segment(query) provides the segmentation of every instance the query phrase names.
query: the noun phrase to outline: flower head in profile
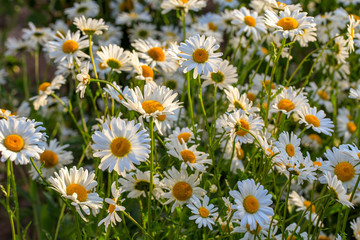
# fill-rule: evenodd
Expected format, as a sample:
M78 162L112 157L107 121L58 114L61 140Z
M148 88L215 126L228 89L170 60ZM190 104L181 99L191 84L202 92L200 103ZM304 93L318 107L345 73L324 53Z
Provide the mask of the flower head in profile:
M97 185L97 181L93 179L96 177L94 172L89 173L88 170L84 170L83 168L77 169L74 165L70 170L66 167L60 169L59 174L56 171L54 177L51 177L47 180L50 182L51 188L60 193L62 197L63 197L72 201L71 204L75 207L77 211L84 221L87 221L83 213L88 216L92 212L94 216L97 214L102 207L103 199L99 197L97 193L93 191Z
M103 30L107 30L108 28L103 19L98 19L100 20L90 18L86 19L85 16L80 16L82 17L76 17L74 20L74 25L76 25L78 29L80 29L84 35L92 35L96 34L97 35L101 35L103 32Z
M326 182L326 183L328 186L327 188L329 189L337 201L341 204L345 206L354 208L352 203L349 201L350 197L350 196L346 194L346 191L342 184L343 183L339 180L338 179L336 175L331 176L333 175L330 172L326 171L325 171L324 175Z
M165 0L161 2L162 14L164 14L172 10L182 10L186 13L190 10L194 11L198 11L206 6L206 1L204 0Z
M80 97L83 98L84 98L84 93L85 95L86 88L89 84L90 82L89 67L90 62L88 61L86 61L82 66L80 70L80 73L76 75L76 77L79 82L79 83L76 88L76 92L80 92Z
M207 37L204 35L200 36L199 34L189 38L185 42L180 44L179 49L182 52L177 55L185 60L185 61L181 63L184 73L188 72L194 69L193 78L195 79L197 76L202 74L206 76L213 72L218 68L217 65L222 61L219 57L224 55L220 52L215 53L215 51L219 49L220 45L216 43L216 39L213 37Z

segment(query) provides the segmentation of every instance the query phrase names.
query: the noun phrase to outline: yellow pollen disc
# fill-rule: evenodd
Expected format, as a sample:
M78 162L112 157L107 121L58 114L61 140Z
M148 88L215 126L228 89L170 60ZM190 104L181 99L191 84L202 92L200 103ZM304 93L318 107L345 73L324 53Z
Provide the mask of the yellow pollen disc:
M142 70L142 73L143 77L148 78L152 78L154 77L154 73L152 69L148 66L147 65L143 65L141 66Z
M271 154L269 155L272 156L274 155L274 152L269 148L267 148L266 151L267 151Z
M232 2L232 0L224 0L227 2Z
M188 200L192 195L192 189L190 185L188 183L184 182L178 182L173 186L172 191L173 196L177 199L177 200L184 201Z
M348 122L347 125L347 130L352 134L356 131L357 127L355 123L351 121L352 122Z
M342 163L338 163L334 169L334 173L338 178L340 180L343 182L348 182L346 181L352 180L355 175L355 169L353 165L348 162L340 162Z
M67 40L63 43L62 48L63 52L68 54L73 53L77 50L79 46L77 42L73 40Z
M40 85L38 89L39 94L41 90L43 93L45 90L46 92L46 89L52 84L48 82L44 82L41 84Z
M160 115L156 118L160 121L165 121L166 117L165 113L164 115Z
M251 16L245 16L244 19L245 24L249 26L254 27L256 26L256 22L255 18L254 18Z
M58 162L58 157L56 153L50 150L46 150L40 155L40 159L41 165L44 161L45 162L44 167L46 168L50 168L56 166Z
M290 236L286 239L289 240L296 240L298 238L296 236L292 236L291 238Z
M282 5L283 6L288 6L284 3L280 2L276 2L278 6Z
M356 21L360 21L360 17L354 14L350 14L350 17L353 17Z
M119 138L116 138L111 142L110 147L111 151L115 156L119 157L123 157L127 155L131 150L131 144L128 139L121 137L117 137Z
M242 159L243 159L245 155L244 156L244 152L242 148L240 147L236 147L235 150L236 150L236 154L237 158L241 160Z
M246 227L249 233L250 232L252 235L256 235L260 233L261 231L261 227L257 222L257 228L254 230L250 230L250 225L248 224L246 224Z
M254 102L256 98L256 95L250 92L247 93L247 97L250 101Z
M124 99L123 98L119 93L118 97L120 101Z
M328 99L329 101L329 96L325 91L319 90L317 93L320 98L327 101Z
M269 82L271 81L267 80L263 83L265 83L266 88L268 88L268 85L271 83ZM275 84L273 83L272 82L271 89L275 89Z
M109 213L113 213L115 210L116 206L112 204L110 204L108 210ZM115 201L115 198L112 199Z
M179 0L184 4L188 3L188 0Z
M304 205L307 209L311 204L311 202L306 200L306 201L303 202ZM313 204L311 207L311 210L314 214L315 212L315 207Z
M287 17L280 19L277 24L279 26L283 28L283 30L292 30L297 28L299 24L298 24L297 20L291 17Z
M122 67L122 63L118 60L113 58L110 58L106 60L106 63L110 68L115 69L120 69Z
M320 122L318 118L316 116L312 115L307 115L306 114L305 119L308 124L312 124L314 127L318 127L320 126Z
M16 152L17 152L21 151L24 147L25 144L23 138L20 136L15 134L11 134L11 135L6 136L3 143L5 147L11 151Z
M295 106L292 101L291 101L287 99L283 99L281 100L280 100L278 104L278 108L281 110L284 110L288 112L294 109L295 107Z
M165 61L165 54L163 50L159 47L154 47L150 49L149 49L147 53L150 57L156 61L162 62Z
M261 50L265 55L269 53L268 49L264 47L262 47Z
M317 134L310 134L309 137L311 140L316 141L320 146L322 144L322 140L321 137Z
M354 28L350 28L350 32L351 38L354 38Z
M350 120L352 120L352 116L351 115L347 115L347 119Z
M200 48L194 51L192 56L194 61L197 63L204 63L208 60L209 56L208 52L204 49Z
M326 236L319 236L318 240L330 240L332 239Z
M130 18L137 18L138 16L136 12L131 12L129 15Z
M77 200L81 202L85 202L87 199L87 193L88 193L84 187L82 185L78 184L70 184L66 189L66 194L69 196L73 195L73 193L76 193L77 195Z
M213 31L217 31L218 30L218 26L213 23L214 22L209 22L208 25L209 29Z
M295 155L295 149L293 145L291 144L287 144L285 148L286 151L289 156L292 157Z
M196 158L194 153L192 151L188 150L182 150L180 153L182 157L185 162L195 163L196 162Z
M183 132L185 133L180 133L177 137L178 140L181 144L183 140L185 143L188 142L191 136L191 134L187 132Z
M236 134L240 136L244 136L248 133L245 131L246 129L248 131L250 130L250 126L248 122L245 120L241 119L239 123L238 123L240 127L244 128L245 130L242 130L242 129L237 130L236 133Z
M258 200L254 197L250 195L246 197L243 202L243 206L244 208L247 212L252 214L257 212L259 208L259 204Z
M357 155L360 160L360 151Z
M314 168L315 166L320 167L322 166L322 163L318 161L314 161L313 164Z
M158 102L154 100L147 100L142 103L142 107L146 113L150 114L155 112L158 111L163 111L164 109L164 108L161 103Z
M199 215L203 218L207 218L210 214L209 210L204 207L200 207L199 210Z
M104 64L100 62L98 64L99 69L104 70L108 67Z

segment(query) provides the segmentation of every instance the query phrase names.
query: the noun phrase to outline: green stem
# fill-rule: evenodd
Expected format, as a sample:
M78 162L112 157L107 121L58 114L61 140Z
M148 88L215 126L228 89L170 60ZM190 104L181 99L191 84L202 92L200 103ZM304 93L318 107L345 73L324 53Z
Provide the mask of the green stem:
M39 53L40 49L38 44L36 47L35 56L35 76L37 85L38 87L40 82L39 77Z
M151 205L153 186L153 177L154 159L153 155L154 149L154 140L153 121L153 117L150 118L149 127L151 142L150 163L150 184L148 198L148 231L150 235L152 235L151 228L152 219L151 214Z
M125 212L122 213L128 218L139 228L147 235L148 235L149 238L153 240L153 237L148 233L146 231L139 223L128 214Z
M61 209L57 224L55 233L54 238L55 239L57 239L60 227L63 217L66 205L65 203L64 203Z
M344 232L345 230L346 225L348 217L350 211L350 207L349 206L346 210L345 216L343 220L342 231L340 232ZM350 197L349 201L352 202L353 199L355 195L355 193L359 184L360 180L360 174L357 179L357 181L353 190Z
M191 96L191 86L190 73L189 71L186 75L187 79L187 89L189 105L189 114L192 121L192 126L195 137L196 140L197 132L195 128L195 123L193 109L193 104Z
M28 80L27 75L27 68L26 57L24 53L22 56L22 61L23 67L22 71L23 73L23 85L25 97L25 100L28 100L30 95L29 94Z
M15 178L12 161L10 161L11 179L13 191L15 207L16 227L19 238L21 238L21 229L19 213L20 212L18 200L17 189L16 185Z
M286 197L284 211L283 219L282 224L282 232L286 231L285 230L286 215L287 211L288 202L290 191L291 184L288 184L287 194ZM292 178L292 173L290 173L289 178L290 183Z
M98 79L98 78L95 62L93 57L92 46L92 35L89 35L89 52L91 60L93 66L93 70L95 75L95 78Z
M9 216L10 222L11 227L12 237L14 240L16 239L15 227L13 217L13 213L11 210L10 203L11 185L11 169L10 165L12 165L12 163L8 158L7 163L7 188L6 199L6 203L7 211Z
M217 95L216 97L217 93L217 84L215 84L214 91L214 120L212 121L216 122L217 116Z

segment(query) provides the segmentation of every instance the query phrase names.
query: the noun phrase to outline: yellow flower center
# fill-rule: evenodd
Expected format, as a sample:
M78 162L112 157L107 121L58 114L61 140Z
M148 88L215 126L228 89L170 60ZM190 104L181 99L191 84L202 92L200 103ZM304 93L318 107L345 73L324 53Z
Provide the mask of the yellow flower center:
M50 150L45 150L40 156L40 161L41 163L45 162L44 167L46 168L50 168L56 166L58 162L58 157L56 153Z
M218 30L218 26L212 22L209 22L208 24L208 28L213 31L217 31Z
M110 204L108 210L109 213L113 213L115 210L116 206L112 204ZM112 199L115 201L115 198Z
M119 93L118 97L120 101L124 99L123 98Z
M276 2L279 7L281 5L285 7L286 6L288 6L284 3L280 2Z
M304 205L307 209L311 204L311 202L306 200L306 201L303 202ZM313 204L311 207L311 210L314 214L315 212L315 207Z
M242 129L238 129L236 132L237 135L241 136L245 136L250 129L250 127L249 123L245 120L241 119L240 122L237 123L235 127L236 128L241 127ZM243 128L244 129L246 129L244 131ZM245 131L246 130L248 130L246 131Z
M314 127L318 127L320 126L320 122L318 118L316 116L312 115L307 115L306 114L305 119L308 124L312 124Z
M310 134L309 137L312 141L316 141L320 146L322 144L322 140L320 136L317 134Z
M38 89L39 94L41 91L43 92L47 90L46 89L52 84L48 82L44 82L41 84L40 85Z
M131 150L131 144L128 139L121 137L117 137L111 142L110 147L112 154L118 157L123 157L127 155Z
M273 156L274 154L274 152L269 148L267 148L266 151L270 153L270 156Z
M247 97L250 101L254 102L256 98L256 95L250 92L247 93Z
M208 60L209 56L208 52L204 49L200 48L194 51L192 56L194 61L197 63L204 63Z
M278 108L281 110L284 110L288 112L294 109L295 107L295 106L292 101L291 101L287 99L283 99L281 100L280 100L278 104Z
M62 48L63 52L67 54L73 53L77 50L79 46L77 42L73 40L67 40L63 43Z
M356 131L357 127L355 123L351 121L352 122L348 122L347 125L347 130L352 134Z
M352 179L355 175L355 169L353 165L348 162L340 162L342 163L338 163L334 169L334 173L338 178L340 180L343 182L346 182Z
M207 218L210 214L210 213L208 209L204 207L200 207L199 210L199 215L203 218Z
M269 50L267 48L263 47L262 46L261 50L266 56L269 52Z
M320 167L322 166L322 163L318 161L314 161L313 164L314 168L315 166Z
M181 144L183 140L185 143L188 142L191 136L191 134L187 132L183 132L185 133L180 133L177 137L178 140Z
M148 66L147 65L143 65L141 66L142 70L142 73L143 77L148 78L152 78L154 77L154 73L152 69Z
M118 60L113 58L110 58L106 60L106 64L112 69L120 69L122 67L122 63Z
M244 208L247 212L252 214L257 212L259 208L259 203L257 199L253 196L250 195L246 197L243 202L243 206Z
M246 224L246 227L248 231L249 232L253 235L258 235L261 231L261 227L257 222L257 228L254 230L250 230L250 225L248 224Z
M318 240L330 240L332 239L326 236L319 236Z
M178 182L173 186L172 191L173 196L178 200L183 201L185 201L189 199L192 195L192 189L190 185L188 183L181 181L182 182Z
M223 73L219 71L217 72L212 72L210 76L211 76L212 81L214 81L216 83L222 83L225 79L225 77Z
M165 54L163 50L161 49L163 48L158 47L154 47L150 49L149 49L147 53L150 57L156 61L162 62L165 61Z
M357 155L360 160L360 151Z
M256 26L256 22L255 18L254 18L251 16L245 16L244 19L245 24L249 26L254 27Z
M142 107L146 113L150 114L155 112L158 111L163 111L164 109L164 108L161 103L158 102L154 100L147 100L142 103Z
M235 100L234 105L236 109L240 109L245 110L245 108L239 101Z
M188 0L179 0L184 4L188 3Z
M283 30L292 30L297 28L299 24L298 24L297 20L291 17L287 17L280 19L277 24L279 26L283 28Z
M108 67L104 64L100 62L98 64L99 69L104 70Z
M360 21L360 17L354 14L350 14L350 17L353 17L356 21Z
M240 147L236 147L235 149L237 158L239 159L243 159L245 155L244 156L244 152L242 148Z
M266 88L268 88L268 87L270 83L269 79L268 81L267 79L264 83ZM275 89L275 85L273 82L271 85L271 89Z
M137 18L138 16L139 15L135 12L131 12L130 14L129 12L129 17L132 18Z
M295 155L295 149L293 145L291 144L287 144L285 148L286 151L289 156L292 157Z
M196 162L196 158L194 153L192 151L188 150L182 150L180 153L182 157L185 162L195 163Z
M320 98L327 101L328 99L329 101L329 96L325 91L319 90L317 93Z
M70 184L66 189L66 194L69 196L73 195L73 193L76 193L77 195L77 200L81 202L85 202L87 199L87 192L85 188L82 185L78 184Z
M23 138L20 136L15 134L11 134L11 135L6 136L3 143L5 147L11 151L16 152L17 152L21 151L24 147L25 144Z

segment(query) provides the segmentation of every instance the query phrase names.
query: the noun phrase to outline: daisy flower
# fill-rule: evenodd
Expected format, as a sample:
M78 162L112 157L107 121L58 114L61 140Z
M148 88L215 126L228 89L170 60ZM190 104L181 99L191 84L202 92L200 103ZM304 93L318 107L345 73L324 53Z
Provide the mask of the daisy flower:
M301 140L301 141L303 145L312 149L317 150L322 146L322 140L321 136L315 133L312 134L306 135L304 135Z
M62 197L72 200L71 205L73 205L83 220L87 222L88 220L84 217L83 212L89 216L91 211L94 216L99 212L102 206L103 199L99 197L97 193L92 191L97 187L97 181L94 180L95 176L94 172L89 173L88 170L84 170L83 168L77 169L74 165L70 170L66 167L60 169L59 174L55 172L55 177L50 177L48 180L50 183L52 189L60 193Z
M291 12L288 7L285 7L284 10L279 12L280 16L278 16L275 12L268 10L265 11L265 24L270 27L275 29L274 33L280 33L285 38L290 38L290 40L294 39L295 35L304 34L304 29L311 28L313 27L313 17L306 17L307 13L304 12L300 13L298 9Z
M328 171L333 175L337 175L337 179L341 181L345 189L352 189L356 183L357 177L360 173L360 168L358 157L355 159L352 155L348 153L348 151L333 147L332 150L328 149L324 154L328 161L324 161L322 169ZM325 182L324 180L321 182Z
M182 52L177 55L185 60L185 61L181 63L184 73L188 72L194 69L193 78L196 79L198 75L204 74L203 75L207 76L211 73L216 69L218 64L220 64L221 60L219 57L222 56L222 52L214 53L214 51L218 50L220 46L216 43L216 39L213 37L208 37L197 35L188 39L183 43L180 44L179 49Z
M297 225L296 223L293 223L286 227L286 228L284 232L277 235L275 237L276 240L286 239L287 236L290 240L290 237L294 232L294 234L296 233L297 236L294 235L293 236L291 239L294 238L298 238L299 235L299 239L308 239L308 235L307 232L301 232L300 234L300 229L299 227L296 229ZM295 229L297 230L295 231L294 231Z
M47 42L51 37L52 33L50 29L48 28L38 28L31 22L29 22L29 29L23 29L23 36L22 36L25 41L31 41L26 43L32 47L32 49L36 49L38 44L43 45L47 43Z
M123 71L129 71L131 70L130 61L131 61L129 55L130 53L117 45L113 44L109 44L111 45L105 46L107 47L101 46L101 51L97 51L97 55L98 55L103 66L109 67L111 69L119 73Z
M347 42L342 35L341 37L337 37L335 40L335 54L338 64L345 64L346 62L346 60L349 56L349 51L347 46Z
M247 94L245 93L241 95L240 94L238 89L232 86L228 86L224 91L226 95L226 96L230 103L227 110L228 113L235 111L239 109L243 110L246 114L253 113L254 113L260 110L256 107L252 107L252 103L248 98Z
M194 11L198 11L206 6L206 1L204 0L165 0L161 2L162 14L165 14L172 10L182 10L186 13L190 10Z
M237 82L238 79L237 68L230 64L229 65L229 61L225 60L224 60L219 63L218 67L215 71L211 72L209 76L204 76L202 77L206 80L202 83L202 87L205 87L212 84L217 86L221 89L223 89L229 87L233 84Z
M250 225L248 224L245 225L247 226L241 226L239 221L233 221L233 222L240 225L240 226L235 227L232 233L244 233L242 240L252 240L257 237L256 236L260 238L261 239L266 239L268 235L268 232L270 224L268 223L264 224L264 225L262 228L258 223L256 229L252 230L250 229ZM279 229L275 226L271 231L272 231L272 235Z
M212 204L209 204L209 197L205 194L203 202L199 201L201 200L195 196L194 195L191 199L190 197L190 203L186 205L191 211L193 215L189 217L189 220L195 220L195 223L198 224L198 228L207 227L211 230L213 230L212 225L214 225L215 224L212 218L217 216L217 210L219 209Z
M346 109L342 109L340 108L338 112L339 112L337 118L337 123L339 137L343 137L344 142L347 142L355 133L357 129L357 125L356 124L353 120L348 110Z
M347 41L348 49L350 53L354 51L355 50L354 45L355 29L359 24L359 20L355 20L355 18L354 17L350 15L349 18L349 24L347 26L347 37L348 37Z
M170 155L175 157L181 161L182 161L181 166L182 169L186 169L188 167L193 170L195 167L195 169L200 171L201 172L205 172L206 168L205 164L212 164L211 160L206 158L210 155L205 153L197 151L196 149L199 145L192 145L189 149L187 146L185 142L179 143L178 139L174 139L170 142L166 143L166 146L168 149L167 153Z
M8 119L8 117L15 116L8 110L4 109L0 109L0 119Z
M66 144L61 146L56 139L51 139L48 145L46 142L44 146L44 152L40 153L40 158L36 158L35 164L40 170L41 165L44 164L41 172L44 177L47 178L51 176L61 168L72 163L73 161L73 157L72 152L64 150L70 145ZM38 173L33 166L30 171L30 174L34 180L38 177Z
M330 136L333 131L334 124L333 123L329 118L326 118L326 116L323 110L317 111L317 107L313 107L313 108L308 105L307 106L303 106L298 113L300 117L300 122L305 124L307 129L312 128L315 132L319 133L323 133Z
M66 8L64 12L68 17L69 19L73 19L73 18L82 16L83 15L86 17L95 17L97 16L99 12L99 8L98 4L94 1L90 0L86 0L88 1L85 1L78 3L75 2L73 7L69 8Z
M117 85L118 84L114 81L112 84L114 85L112 86L108 84L103 89L104 91L110 95L110 97L119 103L123 103L124 101L123 97L118 93L120 92L127 100L130 96L130 90L128 86L125 86L124 89L121 89L121 86Z
M360 85L358 85L357 89L350 88L349 98L353 99L360 100Z
M194 196L200 198L207 193L205 190L199 187L196 187L200 184L200 180L198 177L198 170L193 174L189 176L186 170L182 168L180 172L175 169L173 166L171 169L164 173L165 177L163 180L163 184L165 189L169 190L169 192L164 193L163 198L168 199L164 204L168 204L174 202L171 209L172 213L175 209L177 207L190 202L190 198Z
M260 35L261 33L265 33L267 32L265 24L262 16L258 16L258 14L256 11L250 12L251 11L244 7L241 7L240 10L234 10L232 14L233 14L233 19L231 23L234 25L239 25L240 29L237 33L237 35L241 35L242 33L246 33L246 37L249 37L251 34L255 41L256 41L260 39Z
M228 122L226 128L227 131L230 131L231 142L232 142L234 138L236 142L245 143L252 143L254 140L253 136L249 133L251 133L256 136L258 135L257 132L261 130L263 128L264 124L261 118L256 116L256 115L251 114L247 115L243 110L236 110L236 111L230 114L228 120Z
M311 24L314 26L306 29L301 30L305 33L301 34L297 34L295 37L294 41L298 41L301 47L308 47L308 43L311 42L316 42L317 40L317 31L316 24L314 23Z
M360 239L360 217L357 218L352 221L351 220L350 226L351 224L351 228L353 231L354 237L358 240Z
M312 101L318 103L316 104L322 105L324 106L327 112L333 112L333 105L331 101L330 102L330 97L332 89L326 82L321 86L319 88L316 83L312 82L310 82L308 87L306 87L307 92L312 92L311 96L310 97Z
M121 194L123 191L120 187L119 190L116 186L116 182L113 182L111 188L112 198L105 198L105 202L109 204L109 207L107 211L108 215L98 223L98 227L104 223L105 227L105 232L107 232L107 228L111 223L111 227L114 227L119 221L119 224L122 220L117 213L117 212L121 211L125 211L126 207L119 205L125 200L121 200Z
M331 176L333 175L329 172L327 170L324 174L325 179L328 186L328 188L334 195L336 200L343 205L347 207L352 207L353 209L353 205L350 201L349 203L349 195L346 194L346 191L341 181L339 180L338 179L336 175Z
M88 35L92 35L96 34L97 35L101 35L103 32L103 30L107 30L108 28L108 26L107 26L102 18L100 19L99 20L90 18L86 19L85 16L80 16L82 17L76 17L73 22L76 27L81 30L83 34Z
M180 144L187 143L194 143L193 138L194 140L194 135L192 131L187 127L181 129L178 127L176 127L168 137L168 138L165 139L165 141L170 142L174 141L176 139Z
M80 73L76 75L77 81L78 79L79 83L76 88L76 93L79 92L80 92L80 97L83 98L84 98L84 96L86 89L90 82L89 67L90 62L88 61L86 61L86 62L82 64L82 66L80 70Z
M118 180L125 192L129 192L127 196L128 198L132 198L145 197L149 195L150 185L150 171L142 172L136 168L136 172L134 174L133 172L128 174L123 178L119 178L119 180ZM156 199L160 199L163 193L163 191L160 186L159 176L156 174L157 175L153 175L153 189L152 194Z
M5 162L8 160L15 162L15 164L19 164L23 165L29 163L30 157L35 158L40 158L40 154L44 151L45 139L45 135L39 130L45 130L39 123L35 123L31 120L27 120L24 118L20 118L8 117L8 119L0 119L0 145L1 161Z
M235 144L234 155L231 162L230 171L235 174L236 174L238 169L239 169L242 171L244 171L245 167L244 169L243 161L245 157L245 153L242 147L241 148L241 143L237 142ZM229 160L230 160L233 154L233 143L229 141L225 147L224 159ZM226 143L226 141L224 141L224 146Z
M48 99L48 96L54 93L54 90L58 90L66 81L66 80L62 75L58 75L50 82L52 83L46 82L41 83L38 89L38 95L31 98L28 100L32 101L34 100L33 105L34 103L34 109L37 110L42 106L44 106L48 104L47 97Z
M116 18L115 23L121 25L126 25L130 27L132 23L141 22L139 21L147 22L151 22L152 20L150 13L143 10L145 9L139 8L134 10L130 12L122 12L118 14Z
M281 112L284 113L288 117L294 112L298 113L301 108L302 107L306 105L308 101L306 97L301 93L298 92L301 90L295 90L294 88L290 87L288 88L283 88L280 94L276 96L276 97L272 106L272 110L277 112Z
M21 39L17 39L13 37L8 37L6 40L5 44L6 50L5 55L8 56L15 56L18 54L25 52L29 47L26 40Z
M164 86L158 86L154 88L148 85L144 85L144 93L143 95L139 87L136 87L135 90L130 89L130 97L127 102L123 102L123 105L130 110L134 110L140 113L142 118L149 120L150 116L154 118L155 125L157 130L162 134L162 130L171 128L171 126L169 121L173 121L177 119L174 113L174 111L180 108L180 104L178 100L174 101L177 96L177 93L173 93L173 91L169 89Z
M68 65L72 64L74 59L78 65L82 65L81 64L80 58L89 58L89 56L80 50L89 47L89 42L86 36L80 37L80 30L75 33L71 33L69 30L66 35L67 36L62 35L59 31L56 35L54 41L49 41L47 45L49 52L50 59L54 59L55 63L64 61L65 60Z
M154 73L153 69L146 64L144 64L139 61L138 55L134 50L131 55L130 53L131 63L137 75L135 78L138 79L145 81L148 83L153 85L156 86L156 84L154 81Z
M238 188L240 191L233 190L228 193L234 198L235 204L230 207L236 211L233 216L234 219L241 219L240 225L243 226L249 225L249 230L256 230L258 225L263 228L266 223L270 222L268 217L274 215L274 210L268 206L272 204L272 198L271 194L267 194L268 192L263 186L259 184L255 184L254 179L248 179L243 181L238 181Z
M120 175L125 176L127 171L135 169L134 164L138 165L149 157L150 149L149 141L150 142L149 136L146 132L146 130L140 130L141 124L137 124L133 121L126 121L119 118L113 118L110 122L110 124L104 123L102 127L102 131L96 131L92 136L94 143L92 147L94 151L94 157L100 157L101 161L99 168L105 171L107 168L110 173L114 170Z
M158 32L156 29L156 25L155 25L151 23L141 23L141 22L136 24L131 28L128 31L130 41L133 42L140 39L146 40L150 39L154 39L157 37L158 33Z
M297 207L296 211L305 211L307 210L309 212L306 212L305 216L309 221L310 215L311 215L311 222L313 222L314 226L317 222L318 216L316 213L315 205L312 205L310 201L306 200L303 196L301 196L295 191L294 191L288 196L290 197L289 200L291 204L296 206ZM311 204L311 208L309 209L308 209L310 206ZM311 210L311 214L310 213Z
M302 157L302 155L300 147L300 141L301 141L292 131L290 135L289 132L282 132L279 137L278 141L274 142L276 146L280 152L281 155L286 158L294 158L298 159Z
M178 66L176 62L176 59L173 58L166 49L165 46L158 41L151 38L150 38L146 40L140 39L135 40L132 44L133 47L138 51L139 51L139 57L145 60L146 64L147 64L152 68L156 67L154 66L159 66L165 73L175 72Z

